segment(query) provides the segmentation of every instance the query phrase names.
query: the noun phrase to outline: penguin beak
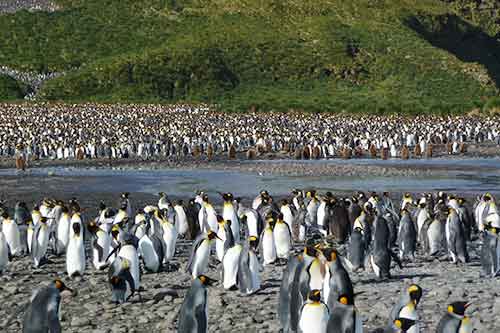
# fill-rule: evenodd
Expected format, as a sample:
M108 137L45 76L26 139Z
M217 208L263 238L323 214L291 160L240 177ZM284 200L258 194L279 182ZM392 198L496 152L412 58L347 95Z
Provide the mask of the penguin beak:
M472 305L473 302L469 302L465 304L464 307L466 309L471 305Z

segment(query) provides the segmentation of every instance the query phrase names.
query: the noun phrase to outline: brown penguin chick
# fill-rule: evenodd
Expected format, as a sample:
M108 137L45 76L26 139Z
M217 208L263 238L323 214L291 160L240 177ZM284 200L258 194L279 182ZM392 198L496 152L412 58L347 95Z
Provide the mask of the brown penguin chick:
M297 146L294 152L294 157L297 161L298 160L302 159L302 148L299 146Z
M421 148L419 144L417 144L414 149L414 156L419 158L423 155L422 154Z
M321 155L320 149L319 146L315 146L312 150L312 159L319 159Z
M236 157L236 149L234 145L232 145L229 147L228 154L228 158L231 159L235 159Z
M377 158L377 150L375 144L372 143L370 146L369 150L370 154L370 157L373 158Z
M430 144L427 146L426 157L427 158L432 158L433 154L433 146L434 145Z
M452 143L450 142L449 141L446 145L447 152L450 156L451 155L453 151L452 150Z
M383 160L387 160L389 155L389 149L387 148L383 148L381 153L382 157Z
M405 145L403 145L401 152L401 158L404 160L408 160L409 158L409 150L407 146Z
M251 148L246 152L246 157L248 160L252 160L256 158L257 153L255 149Z
M310 155L310 150L309 146L305 146L302 151L302 158L307 160L310 159L311 153Z
M352 150L348 147L344 147L342 150L342 158L345 159L350 159L352 154Z
M213 153L214 153L212 144L209 144L207 148L207 157L209 161L211 161L213 157Z
M460 145L459 150L461 154L465 154L467 151L467 146L463 141Z
M200 147L198 144L194 146L193 149L192 153L193 157L197 158L199 157L201 153Z

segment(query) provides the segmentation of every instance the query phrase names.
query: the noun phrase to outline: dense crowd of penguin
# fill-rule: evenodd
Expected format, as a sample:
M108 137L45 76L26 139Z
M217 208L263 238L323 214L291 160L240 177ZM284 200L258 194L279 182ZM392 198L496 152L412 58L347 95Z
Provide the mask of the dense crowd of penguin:
M208 287L216 282L223 288L250 297L261 289L261 266L275 265L284 267L279 294L279 318L283 332L363 332L363 323L355 305L356 293L350 275L369 268L377 280L391 279L392 262L402 267L406 261L415 261L416 249L426 256L448 256L451 262L462 265L469 261L467 246L472 237L482 237L481 265L483 277L496 277L500 269L500 216L494 197L488 193L480 196L472 206L463 198L442 192L435 194L428 193L418 197L407 193L396 204L388 193L379 194L359 192L348 198L338 197L329 192L322 194L312 190L293 190L289 197L277 200L264 189L248 207L230 193L219 193L224 203L220 209L216 208L207 193L199 192L188 201L172 200L164 193L160 193L158 202L140 209L134 214L128 192L121 194L117 209L100 203L98 217L83 219L84 211L75 198L66 202L47 198L30 210L24 202L18 202L13 210L3 204L0 208L2 230L0 234L0 272L8 274L8 262L22 256L30 256L35 269L49 265L48 256L65 256L68 277L83 276L88 269L87 256L95 270L108 270L109 300L119 305L141 295L141 274L147 272L158 273L169 269L169 263L176 254L176 240L192 240L191 253L185 271L192 276L192 283L179 312L177 326L179 332L208 332ZM75 293L59 278L46 286L35 290L24 314L23 332L60 332L59 312L62 293ZM388 325L372 332L419 332L418 304L424 292L419 285L411 284L405 289L388 315ZM459 300L448 306L436 327L438 333L472 332L472 321L465 313L469 303ZM220 262L222 275L216 278L207 276L208 264L214 261Z
M237 113L216 112L204 106L116 105L85 104L81 105L35 104L16 105L5 104L0 106L0 156L23 156L27 162L38 159L60 160L105 159L168 159L189 157L211 159L220 156L234 158L237 153L245 154L249 158L256 158L267 153L280 153L291 158L306 159L364 156L383 158L396 157L407 158L431 157L438 151L453 154L464 153L467 149L466 144L500 144L500 124L498 117L453 117L419 116L412 118L397 116L386 117L376 116L356 116L310 113L259 113L255 112Z

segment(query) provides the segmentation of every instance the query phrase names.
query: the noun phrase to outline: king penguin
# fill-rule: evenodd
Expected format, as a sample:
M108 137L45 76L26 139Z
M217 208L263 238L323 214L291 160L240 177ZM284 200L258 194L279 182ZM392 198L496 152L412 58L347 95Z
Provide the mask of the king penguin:
M8 262L9 262L10 256L8 245L6 241L5 237L2 231L0 231L0 275L6 270Z
M233 235L234 242L239 242L240 238L240 225L238 215L233 202L234 198L231 193L223 193L221 195L224 201L223 205L223 209L222 216L225 221L231 221L231 227Z
M47 225L47 220L45 217L41 217L38 223L33 231L31 245L32 257L35 268L39 268L46 258L46 256L49 240L49 228Z
M108 263L107 263L106 259L110 251L111 243L111 237L109 232L105 231L92 220L87 227L91 236L92 262L96 270L100 270L106 267Z
M469 256L467 250L466 238L464 226L460 220L456 210L452 208L449 208L449 214L446 223L446 233L447 245L450 257L453 263L457 263L459 261L466 264L469 260Z
M206 233L210 230L214 232L218 231L217 215L215 210L212 205L209 201L207 194L203 194L202 199L202 205L199 211L198 220L200 225L200 229L202 233Z
M3 211L1 216L2 218L2 231L4 235L9 248L10 253L13 257L21 254L22 250L20 238L20 234L19 229L17 223L9 217L6 211Z
M345 295L349 298L353 299L354 295L353 286L351 280L347 271L344 267L336 249L328 249L323 251L324 254L327 260L326 269L323 286L323 298L329 309L333 309L334 303L338 300L340 295Z
M364 242L364 238L362 232L363 230L359 227L355 227L351 234L348 250L348 259L353 272L360 270L365 268L366 248Z
M318 290L313 290L309 293L307 302L302 307L300 316L299 325L301 332L306 333L326 333L329 319L329 310L327 306L321 300L321 292Z
M214 283L213 280L204 275L200 275L195 278L192 283L190 288L185 297L180 310L178 320L178 327L177 332L182 333L204 333L208 332L208 294L207 287Z
M259 243L258 238L254 236L250 236L241 253L239 262L238 267L238 286L241 293L245 295L250 295L256 292L260 289L261 282L260 275L261 267L257 256L257 252Z
M68 208L66 206L62 206L61 214L57 223L56 238L56 254L61 255L66 252L66 250L69 241L70 225L71 218L70 217Z
M482 276L487 277L495 277L499 275L500 269L500 243L498 234L500 230L497 228L486 225L484 229L482 239L481 260L482 272Z
M418 333L419 331L417 307L419 303L422 296L422 291L421 287L415 284L412 284L406 289L402 292L400 297L397 303L393 307L390 313L389 318L389 327L397 318L404 318L412 320L416 323L407 331L410 333Z
M228 249L224 255L222 263L223 267L222 273L223 285L224 289L229 290L238 290L237 284L238 270L240 258L240 255L243 249L243 245L236 243L235 245Z
M408 257L413 261L415 260L415 256L417 239L417 231L414 223L409 212L405 208L401 212L401 217L399 225L398 236L399 253L400 261L407 257Z
M472 322L469 317L465 315L465 311L470 305L470 303L461 301L459 302L455 302L451 304L447 307L447 312L441 319L438 324L437 328L436 333L453 333L457 332L462 333L473 333L473 327Z
M23 333L34 333L57 332L61 332L61 325L59 320L61 308L61 294L64 292L68 292L76 296L76 292L67 287L61 280L57 279L49 285L34 291L23 319Z
M130 271L130 263L127 259L120 257L116 257L114 261L110 265L108 273L108 279L112 293L111 297L111 301L116 304L120 304L124 303L130 299L134 294L137 290L135 284L134 279Z
M195 279L206 272L208 266L208 262L210 254L212 243L217 237L216 233L210 230L207 234L203 234L198 237L193 243L190 257L187 266L187 271L192 275L193 279Z
M361 317L356 308L354 304L354 296L341 294L338 297L332 305L330 313L330 317L328 321L327 332L350 333L363 333L363 326Z
M277 258L283 261L287 260L289 256L291 248L291 240L292 238L290 229L287 224L283 221L283 214L279 213L278 217L273 230L275 243L276 251Z
M263 265L264 266L272 264L276 262L277 258L274 230L275 222L271 216L266 219L266 225L262 234L260 238L260 246L261 250L260 252L262 257Z
M85 247L83 237L83 231L79 223L73 223L72 226L73 233L69 240L66 255L66 267L68 275L71 279L74 276L78 275L82 276L84 272L86 260L85 255Z

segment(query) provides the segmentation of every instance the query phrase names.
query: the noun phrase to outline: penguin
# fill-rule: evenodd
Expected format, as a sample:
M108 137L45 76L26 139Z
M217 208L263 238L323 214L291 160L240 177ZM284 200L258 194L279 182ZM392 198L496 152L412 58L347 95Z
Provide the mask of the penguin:
M459 301L450 304L447 308L447 312L440 320L436 329L436 333L450 333L454 332L465 333L473 333L473 327L472 322L469 317L465 315L465 311L471 304L463 301Z
M305 241L308 230L308 227L306 222L307 210L305 204L301 202L299 207L295 218L294 221L295 222L292 227L292 232L293 240L295 240L301 242Z
M28 253L32 254L32 248L34 228L33 222L30 219L28 222L27 220L26 232L27 242L26 246L27 244Z
M283 221L283 215L280 213L274 226L273 231L276 251L276 255L279 260L287 260L289 256L291 248L291 233L290 229L287 224Z
M73 223L71 226L74 234L70 237L67 249L66 258L66 267L68 275L71 278L77 275L82 276L84 272L86 260L85 255L85 247L83 237L83 231L79 223Z
M208 294L207 287L213 284L215 281L204 275L200 275L194 279L189 290L186 295L180 309L177 326L177 332L195 333L204 333L208 332Z
M202 200L202 206L199 212L198 220L199 220L200 229L202 233L206 233L210 230L214 232L218 231L217 215L212 205L209 201L207 194L203 194Z
M169 209L171 205L170 201L167 196L164 192L162 192L158 193L159 196L158 205L157 205L160 210L167 210Z
M284 199L281 204L280 211L283 215L283 220L288 226L291 231L294 223L294 212L292 206L289 204L288 200Z
M127 259L120 257L116 257L110 266L108 272L108 280L112 294L111 297L111 301L116 304L121 304L126 302L134 295L137 290L133 277L130 271L130 263Z
M330 217L327 211L328 210L330 205L331 193L329 192L328 191L324 197L320 197L319 204L317 208L317 215L316 219L319 230L322 235L326 237L328 233L329 217Z
M9 248L10 254L13 256L21 255L22 251L19 229L17 223L9 217L6 211L2 211L1 217L2 219L2 231Z
M446 223L446 236L448 251L450 256L453 263L458 263L458 261L465 263L469 262L469 256L467 250L466 238L465 233L464 226L460 220L456 210L452 208L449 208L449 214Z
M500 243L498 233L500 230L497 228L489 226L485 226L482 236L481 261L482 271L481 275L484 277L495 277L499 274L500 270Z
M236 243L235 245L228 249L224 255L222 263L223 267L222 274L223 284L223 288L227 290L238 290L237 284L238 270L240 258L240 255L243 249L243 245Z
M0 231L0 277L5 270L6 270L8 262L9 262L10 258L10 254L8 244L4 235L2 231Z
M350 238L348 250L348 259L352 268L352 271L356 272L357 271L365 268L366 247L365 247L363 234L362 233L362 228L356 227L352 232Z
M266 226L260 238L260 248L261 248L260 252L262 257L263 265L264 266L270 265L275 263L277 259L277 254L275 237L274 230L275 223L273 219L269 218L267 222Z
M172 260L175 254L175 249L178 236L177 230L175 226L168 217L163 216L157 209L154 216L161 224L163 232L163 240L165 247L164 260L162 262L167 263Z
M251 208L244 208L240 205L238 210L238 214L242 222L245 222L246 226L247 234L247 238L254 236L255 237L259 238L264 228L262 219L258 212Z
M415 260L415 256L417 239L417 231L414 223L409 213L405 208L401 212L401 217L399 225L398 236L399 257L401 261L408 256L413 262Z
M28 221L31 221L31 214L27 207L25 202L17 202L14 211L14 220L18 227L20 235L20 244L22 252L25 256L29 253L28 244L28 234L27 236Z
M268 198L269 196L269 195L268 191L264 190L261 190L258 196L256 196L252 202L252 207L254 210L258 210L258 208L262 203L262 199L264 198Z
M22 333L29 333L56 332L61 332L60 316L61 306L61 293L68 292L76 296L76 292L66 286L60 279L57 279L50 284L35 291L32 296L23 318L23 326Z
M190 257L187 266L186 270L191 274L193 279L196 279L200 275L204 274L207 270L209 257L210 256L211 246L213 242L217 237L216 233L210 230L207 234L203 234L198 237L193 243Z
M335 197L331 197L327 205L327 219L328 223L327 228L336 241L340 244L344 244L347 240L351 231L351 226L349 220L348 211L345 205L344 200L339 200Z
M93 221L91 221L87 228L91 236L91 244L92 262L94 266L97 270L101 270L107 267L108 262L106 260L108 257L111 245L111 238L110 233L104 230Z
M56 236L56 254L61 255L65 253L68 245L69 240L70 228L70 224L71 220L68 208L64 206L62 208L61 214L57 223Z
M134 283L134 289L139 291L140 287L140 272L139 259L137 249L138 245L138 241L135 236L128 233L125 233L121 242L118 248L118 252L117 257L127 260L129 266L128 268L133 279Z
M371 253L369 258L371 266L376 276L379 280L383 279L387 279L391 277L390 271L391 263L391 259L394 259L401 269L402 267L401 263L399 259L392 251L388 246L389 242L389 232L386 220L382 216L377 216L374 223L376 225L375 229L374 238L374 245Z
M149 272L158 273L161 269L164 261L165 251L162 239L155 234L151 235L147 232L139 241L138 250L140 257L144 264L145 269Z
M189 229L188 230L187 239L191 240L195 240L198 236L200 232L200 224L198 221L199 212L201 209L201 205L196 202L194 198L191 198L185 206L184 208L186 213L187 220Z
M352 299L354 296L353 286L351 280L347 271L344 267L336 249L328 249L322 252L327 259L323 287L323 298L329 309L334 309L334 303L338 300L340 295L345 295Z
M132 217L132 206L129 198L130 194L131 193L126 192L122 192L120 196L120 210L124 211L128 219L126 220L129 224L133 222L130 218ZM127 225L127 229L131 227L131 224Z
M245 295L250 295L260 290L261 281L260 276L261 266L257 257L257 253L259 243L258 238L254 236L250 236L242 251L241 250L238 266L238 274L237 278L239 291Z
M352 333L363 333L363 326L361 317L354 305L354 295L350 295L340 294L338 297L329 309L331 309L329 318L327 326L327 332Z
M418 206L416 213L417 231L418 239L421 243L425 243L425 238L426 236L424 232L423 234L423 229L424 225L429 224L431 219L431 214L429 209L427 205L426 198L424 197L419 201Z
M179 200L174 202L173 207L175 211L175 224L178 234L182 237L183 237L188 233L189 227L188 221L185 209L184 208L182 200Z
M217 218L219 226L217 233L218 238L215 240L216 244L216 251L217 259L222 262L226 251L235 245L234 236L232 231L232 227L231 221L224 221L223 217L218 214Z
M471 241L472 237L472 232L474 227L474 223L469 211L467 207L466 206L466 200L463 198L458 198L457 201L458 203L457 212L464 226L466 238L467 241Z
M231 221L231 227L233 235L234 242L239 242L240 238L240 225L238 215L233 203L234 198L231 193L220 193L224 201L223 206L222 216L225 221Z
M415 322L413 326L406 331L412 333L418 333L419 331L418 318L419 320L418 314L416 310L422 296L422 288L416 284L412 284L406 289L402 292L398 301L393 307L390 313L389 318L389 326L394 323L395 319L402 318L413 320Z
M31 245L31 250L34 267L36 268L40 267L42 263L46 260L46 256L49 240L49 228L47 225L47 220L45 217L41 217L38 223L33 231Z
M307 192L306 193L306 198L309 199L309 200L306 206L307 207L307 211L306 220L308 225L317 225L317 213L319 205L319 201L316 196L316 191L312 190Z
M307 302L303 306L301 310L299 325L300 331L306 333L310 332L319 333L326 333L330 314L327 305L321 301L321 292L318 290L313 290L309 293Z
M405 318L397 318L388 326L385 328L379 328L372 331L370 332L373 333L405 333L410 332L410 331L414 326L416 321Z
M351 225L351 228L354 228L354 221L361 215L362 209L358 202L358 199L354 196L349 200L348 213L349 221Z
M436 256L440 252L443 247L446 225L448 211L443 201L439 200L435 205L434 214L434 218L428 221L428 225L424 224L422 231L426 237L427 242L425 246L428 250L429 256Z

